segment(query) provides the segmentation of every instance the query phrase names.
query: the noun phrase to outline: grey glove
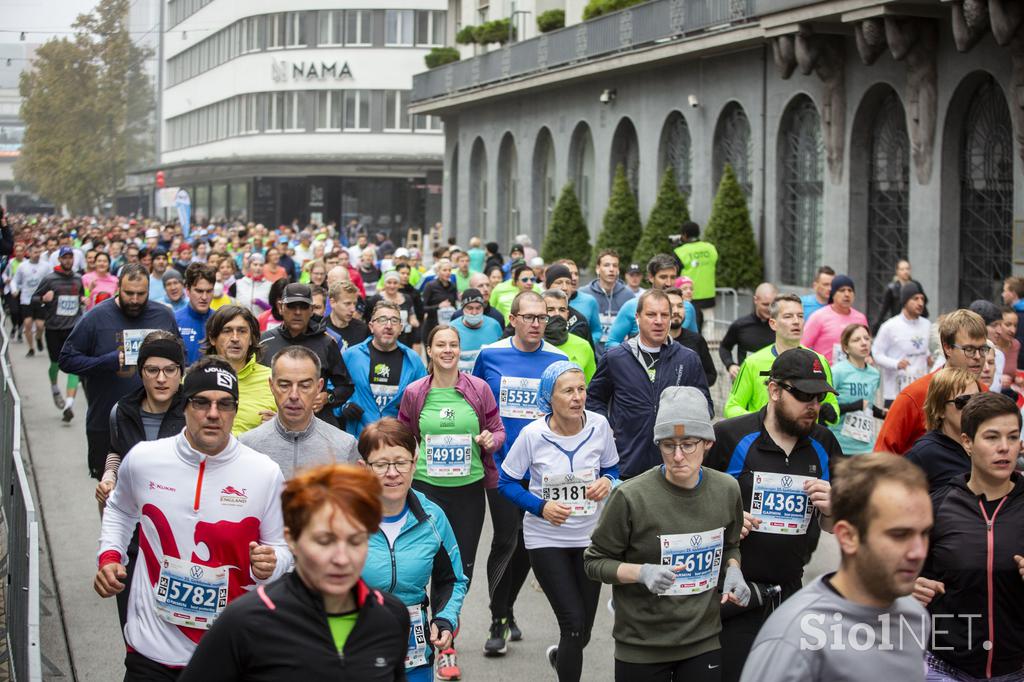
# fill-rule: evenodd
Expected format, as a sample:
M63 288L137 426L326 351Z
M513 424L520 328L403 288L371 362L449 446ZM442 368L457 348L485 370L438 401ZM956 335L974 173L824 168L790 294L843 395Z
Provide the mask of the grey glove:
M722 590L725 595L732 593L739 600L739 606L744 607L748 605L750 599L751 593L750 589L745 580L739 566L733 565L728 566Z
M676 576L675 572L666 566L655 564L642 564L639 575L639 582L645 585L650 592L656 595L662 594L672 586L675 581Z

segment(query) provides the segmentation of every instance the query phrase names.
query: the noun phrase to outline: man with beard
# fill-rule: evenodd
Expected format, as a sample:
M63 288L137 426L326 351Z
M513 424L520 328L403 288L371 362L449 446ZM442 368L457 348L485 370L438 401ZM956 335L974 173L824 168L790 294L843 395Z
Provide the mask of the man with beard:
M671 303L670 338L698 354L706 376L708 387L713 386L717 379L717 371L706 341L700 334L684 327L686 316L685 298L682 291L678 288L673 287L665 290Z
M148 333L159 329L178 335L178 328L172 310L149 299L149 274L141 264L131 263L120 268L118 298L104 301L85 314L74 328L61 349L59 359L60 370L84 378L87 397L86 432L88 447L88 464L90 475L97 480L101 479L107 454L110 450L109 416L114 404L124 396L143 386L135 367L138 347Z
M835 473L831 502L835 535L841 551L840 570L818 577L775 611L765 623L754 644L744 670L743 682L775 682L785 680L823 681L849 678L855 670L858 679L911 681L924 679L923 647L929 632L927 612L910 595L927 556L933 516L926 478L920 469L906 460L883 453L853 457L841 463ZM744 572L751 565L744 559Z
M743 572L754 595L747 609L724 608L722 615L722 681L731 682L738 680L751 645L770 610L767 604L787 599L802 587L803 568L811 557L822 529L831 533L832 525L829 496L831 471L842 456L840 445L830 430L817 424L820 406L826 395L836 391L827 381L823 363L817 353L797 347L780 354L773 363L768 378L768 403L760 411L715 423L716 442L705 458L705 465L730 474L739 481L745 514L740 550L743 557Z

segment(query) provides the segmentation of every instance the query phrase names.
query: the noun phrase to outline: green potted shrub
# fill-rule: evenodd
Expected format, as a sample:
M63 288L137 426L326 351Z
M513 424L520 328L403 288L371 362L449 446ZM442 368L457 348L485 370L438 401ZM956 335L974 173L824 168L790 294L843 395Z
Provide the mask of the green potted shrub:
M562 258L571 258L582 268L589 262L591 253L588 230L575 192L573 183L569 182L564 187L555 206L548 232L544 241L541 254L546 263L551 263Z
M565 25L565 11L562 9L551 9L539 14L536 18L538 29L542 34L553 30L562 29Z
M620 255L620 263L630 264L637 241L637 237L641 232L642 227L636 201L627 179L623 165L619 164L616 169L609 203L603 218L603 227L596 242L596 253L607 248L613 249Z
M717 192L705 233L705 239L715 245L719 255L716 274L716 286L740 289L754 289L763 281L763 262L755 239L746 197L737 180L731 165L726 164Z
M656 254L673 254L673 249L668 235L679 234L680 225L690 219L685 196L679 191L674 170L670 165L663 176L656 201L633 256L634 261L643 264Z

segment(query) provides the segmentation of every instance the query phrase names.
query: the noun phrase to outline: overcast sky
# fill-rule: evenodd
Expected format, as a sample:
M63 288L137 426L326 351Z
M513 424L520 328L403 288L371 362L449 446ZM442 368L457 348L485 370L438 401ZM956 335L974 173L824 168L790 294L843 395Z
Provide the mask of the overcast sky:
M97 0L0 0L0 43L20 42L20 31L26 31L26 42L41 43L56 35L70 35L71 26L79 14L90 11L96 4Z

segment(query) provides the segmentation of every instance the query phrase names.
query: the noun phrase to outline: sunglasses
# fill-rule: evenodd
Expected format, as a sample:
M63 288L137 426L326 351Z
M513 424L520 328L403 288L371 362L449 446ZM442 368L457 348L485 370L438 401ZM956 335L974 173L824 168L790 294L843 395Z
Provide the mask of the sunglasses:
M783 383L779 383L779 387L791 394L797 401L805 403L816 402L820 403L824 401L828 394L824 392L822 393L808 393L800 390L788 384Z
M962 411L973 397L979 394L971 394L967 395L960 395L955 397L954 399L948 400L945 402L948 404L952 403L958 411Z

